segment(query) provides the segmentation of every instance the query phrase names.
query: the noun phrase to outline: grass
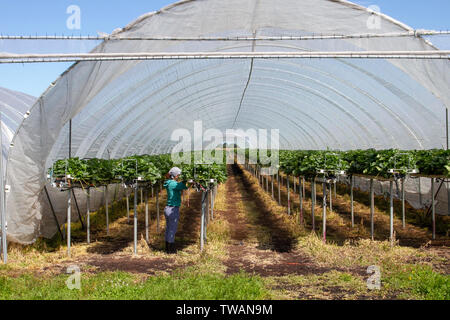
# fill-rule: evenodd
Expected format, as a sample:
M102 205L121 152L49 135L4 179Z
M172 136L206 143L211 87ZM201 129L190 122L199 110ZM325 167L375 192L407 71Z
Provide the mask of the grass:
M398 297L405 299L436 300L450 300L450 275L444 275L434 272L430 266L422 265L403 265L400 270L387 274L382 280L385 288L392 291L397 291L401 292Z
M201 274L181 272L166 276L152 277L142 280L137 276L123 272L101 273L81 277L81 289L69 290L66 284L68 276L62 275L49 279L36 277L31 275L23 275L17 278L12 278L0 275L0 300L222 300L251 300L262 299L268 294L261 279L257 277L252 277L243 273L227 277L216 274Z

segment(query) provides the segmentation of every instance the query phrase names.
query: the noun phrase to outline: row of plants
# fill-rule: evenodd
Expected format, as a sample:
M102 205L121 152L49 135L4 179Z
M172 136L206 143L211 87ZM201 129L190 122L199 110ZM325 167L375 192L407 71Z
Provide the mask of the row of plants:
M87 186L99 186L114 183L119 183L132 184L137 180L151 184L155 184L166 179L166 175L172 167L177 166L183 171L181 178L184 181L193 180L197 182L207 182L213 179L220 184L225 182L227 178L227 171L225 163L221 164L202 164L202 161L198 161L199 157L194 153L190 153L191 163L185 164L175 164L170 154L162 155L136 155L120 159L113 159L109 160L101 159L86 159L74 158L58 160L48 170L48 178L56 181L69 179L72 184L78 183Z
M311 177L319 175L319 170L337 173L344 170L347 175L357 174L387 178L391 178L393 174L390 169L395 169L394 173L401 176L408 174L412 174L426 176L439 176L450 177L450 150L420 150L404 151L395 149L383 150L367 149L369 150L333 151L301 150L293 151L281 150L279 153L279 169L288 175ZM246 149L246 156L248 160L251 153ZM261 165L258 151L258 163Z

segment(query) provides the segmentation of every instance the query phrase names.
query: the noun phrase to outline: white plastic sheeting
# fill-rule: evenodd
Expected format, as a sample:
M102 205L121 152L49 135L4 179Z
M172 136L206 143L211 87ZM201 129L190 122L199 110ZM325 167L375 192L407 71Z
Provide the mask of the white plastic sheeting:
M39 225L43 226L39 231L39 235L44 237L51 238L58 230L57 224L61 225L65 224L67 217L67 206L68 192L62 192L48 184L47 187L48 193L59 224L55 223L55 218L52 213L50 203L45 192L41 192L37 204L40 211L45 213L40 217ZM80 189L74 189L75 198L72 198L71 207L71 222L79 220L79 212L86 227L87 197L87 191ZM93 212L106 205L105 196L106 196L105 187L90 188L90 210ZM108 186L108 202L110 207L109 212L110 217L113 209L111 205L113 202L122 200L127 194L131 195L131 189L124 189L122 185L117 184ZM129 199L131 205L133 200ZM106 216L104 218L106 222ZM30 232L36 232L31 230Z
M0 88L0 102L2 141L2 154L4 174L6 167L5 167L8 157L9 149L15 133L25 116L27 111L29 111L37 99L36 98L21 92L14 91L4 88Z
M72 151L74 155L81 157L121 157L132 154L153 154L169 152L174 144L170 140L172 131L179 128L192 129L194 120L203 120L206 128L280 129L280 147L286 149L316 149L391 148L413 149L442 148L445 144L445 105L450 106L450 62L446 60L431 60L331 59L295 59L187 60L93 62L78 62L59 78L40 98L14 138L15 147L9 156L7 180L13 191L7 195L7 209L10 240L28 244L50 228L43 218L50 214L42 201L46 170L54 160L67 157L68 151L68 120L73 119ZM322 34L384 33L414 31L401 23L343 0L186 0L140 18L123 29L114 32L112 36L135 37L232 37L294 36ZM429 51L438 50L421 37L389 37L383 38L309 40L305 41L162 41L107 40L92 52L235 52L412 50Z

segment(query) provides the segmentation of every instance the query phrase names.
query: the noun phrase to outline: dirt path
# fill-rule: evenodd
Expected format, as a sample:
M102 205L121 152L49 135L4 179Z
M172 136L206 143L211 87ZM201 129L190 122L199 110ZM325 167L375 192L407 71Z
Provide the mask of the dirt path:
M230 223L231 235L231 241L228 247L229 257L223 262L227 269L226 274L233 274L242 270L247 272L265 277L272 276L301 275L314 274L319 275L336 269L321 267L316 264L304 253L296 247L296 238L292 231L288 228L282 219L271 212L260 202L254 188L244 176L239 166L229 166L229 178L226 185L227 203L226 211L219 213ZM356 270L357 274L363 270Z

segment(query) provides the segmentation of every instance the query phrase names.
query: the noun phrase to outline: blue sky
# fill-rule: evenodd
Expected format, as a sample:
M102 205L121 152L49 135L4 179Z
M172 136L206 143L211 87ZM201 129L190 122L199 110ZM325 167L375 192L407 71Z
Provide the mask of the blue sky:
M96 35L98 31L109 33L116 28L123 27L144 13L157 10L175 1L175 0L40 0L16 0L12 1L2 0L0 4L0 33L11 35L50 34L69 34ZM415 28L446 30L450 29L450 20L448 16L450 9L450 0L376 0L372 1L364 0L352 0L364 6L378 5L383 13L387 14ZM27 93L38 97L70 64L58 63L49 64L0 65L0 86ZM67 8L74 4L81 8L81 30L74 32L67 29L66 22L69 16L66 12ZM15 43L16 52L30 51L29 46L35 47L35 43L19 44ZM7 51L11 44L0 43L0 51ZM51 51L60 51L57 44L47 44ZM83 51L96 43L86 43ZM443 39L448 44L450 36Z

